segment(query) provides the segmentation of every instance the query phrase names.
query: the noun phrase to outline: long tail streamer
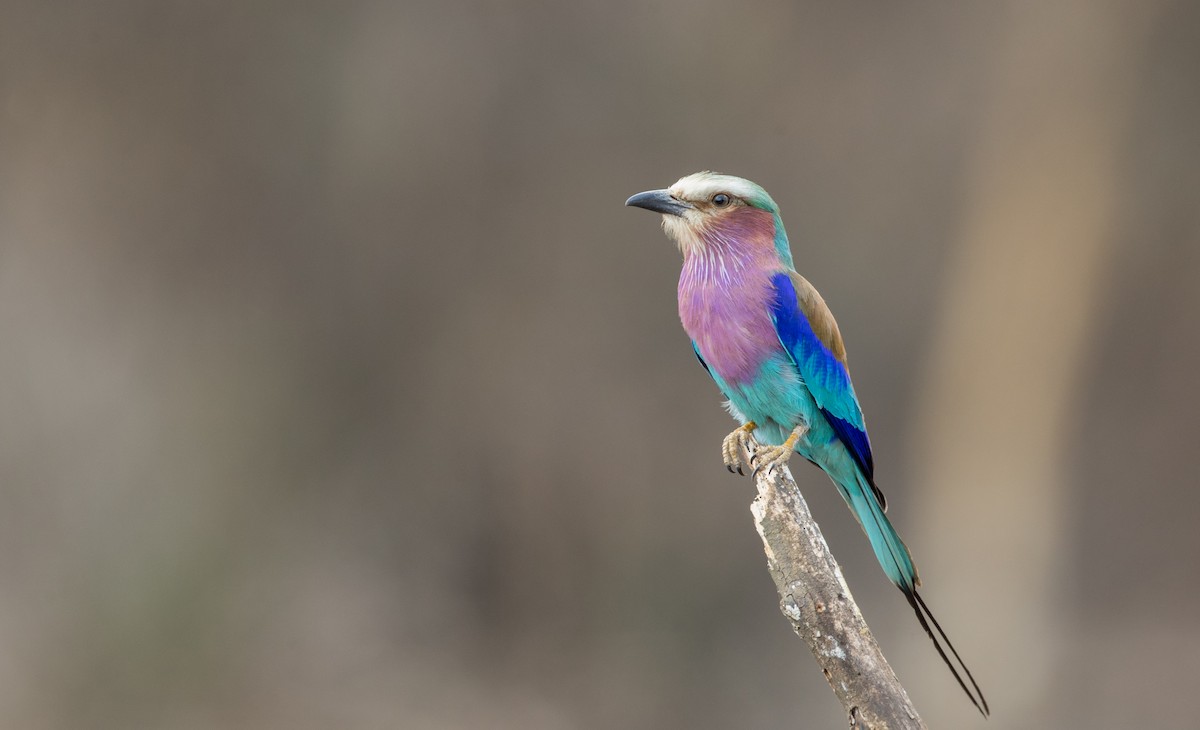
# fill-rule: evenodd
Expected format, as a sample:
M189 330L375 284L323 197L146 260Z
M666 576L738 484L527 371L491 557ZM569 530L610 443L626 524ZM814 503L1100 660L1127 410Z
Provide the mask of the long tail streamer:
M985 718L991 714L988 704L979 686L937 620L916 590L907 590L901 589L916 615L918 620L933 643L938 653L962 689ZM951 660L944 649L941 642L945 643L958 666ZM961 668L974 692L967 685L957 667ZM930 622L937 632L937 637L931 628ZM942 639L939 643L938 636Z

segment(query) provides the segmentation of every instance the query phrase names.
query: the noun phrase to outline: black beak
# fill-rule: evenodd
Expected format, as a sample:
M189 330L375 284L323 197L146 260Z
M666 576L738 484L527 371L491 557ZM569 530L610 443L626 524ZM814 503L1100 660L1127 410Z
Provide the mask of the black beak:
M674 198L667 190L654 190L636 194L628 199L624 205L632 207L638 207L667 215L682 216L685 211L692 209L692 205Z

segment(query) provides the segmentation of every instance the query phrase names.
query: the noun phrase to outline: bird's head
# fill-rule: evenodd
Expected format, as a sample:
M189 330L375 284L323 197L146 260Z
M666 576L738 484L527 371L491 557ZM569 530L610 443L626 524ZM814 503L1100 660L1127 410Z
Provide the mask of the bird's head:
M791 256L776 203L762 187L746 179L705 171L683 177L667 189L646 191L630 197L624 204L662 213L664 231L678 245L685 255L701 254L715 246L733 243L748 245L764 242L773 244L790 267Z

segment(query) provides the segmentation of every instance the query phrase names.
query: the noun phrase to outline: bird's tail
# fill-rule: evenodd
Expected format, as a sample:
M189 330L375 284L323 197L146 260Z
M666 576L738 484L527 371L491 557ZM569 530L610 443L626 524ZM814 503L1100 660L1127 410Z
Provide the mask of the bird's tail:
M905 593L913 593L920 584L920 578L909 551L889 521L874 490L856 467L847 479L834 479L839 490L866 534L880 564L888 578Z
M917 591L920 581L916 567L907 548L888 519L872 487L861 473L855 470L855 479L849 487L836 480L839 490L867 535L879 563L890 580L902 591L921 625L933 643L938 653L960 686L980 712L986 717L990 714L988 704L975 680L935 617Z

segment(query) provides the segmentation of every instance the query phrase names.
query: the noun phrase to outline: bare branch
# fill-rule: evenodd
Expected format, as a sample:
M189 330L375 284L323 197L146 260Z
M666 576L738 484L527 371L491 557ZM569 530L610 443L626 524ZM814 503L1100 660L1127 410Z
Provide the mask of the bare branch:
M751 508L768 560L769 569L781 598L781 610L791 623L795 632L806 642L846 712L852 728L922 729L926 728L866 624L836 562L789 470L784 466L767 472L762 469L755 478L758 494Z

